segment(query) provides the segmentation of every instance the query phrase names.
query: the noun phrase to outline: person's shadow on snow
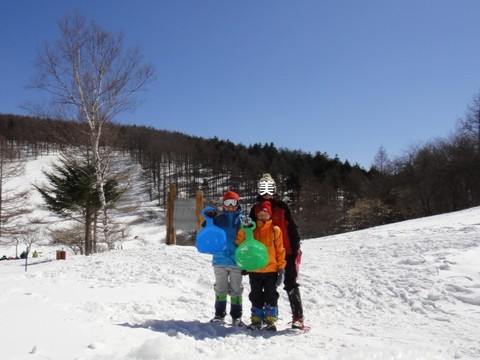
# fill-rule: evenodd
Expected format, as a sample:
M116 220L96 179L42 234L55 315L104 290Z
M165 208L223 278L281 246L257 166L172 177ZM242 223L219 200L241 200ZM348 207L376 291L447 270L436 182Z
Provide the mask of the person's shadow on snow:
M260 336L260 337L269 338L278 335L295 335L299 334L298 332L289 328L273 332L272 331L256 330L251 330L244 326L240 327L208 322L207 323L196 320L189 321L177 320L148 320L142 323L136 324L125 323L117 325L126 327L147 329L158 332L162 332L170 336L175 337L179 334L181 334L192 337L196 340L203 340L211 338L227 337L236 334L244 334L255 337Z
M197 340L203 340L209 338L227 337L233 334L245 333L246 329L228 326L216 323L206 323L196 320L191 321L175 320L148 320L144 322L137 324L124 323L118 325L133 328L143 328L158 332L162 332L170 336L177 336L179 333L188 336L190 336Z

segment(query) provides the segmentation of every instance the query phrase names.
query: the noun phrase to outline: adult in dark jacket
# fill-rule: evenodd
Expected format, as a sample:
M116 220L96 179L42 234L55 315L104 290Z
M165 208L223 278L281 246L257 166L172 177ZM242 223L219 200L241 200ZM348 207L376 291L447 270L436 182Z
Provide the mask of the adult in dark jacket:
M276 192L276 185L274 180L271 175L267 173L262 176L258 183L258 192L257 203L265 201L269 201L272 209L272 220L274 225L278 226L282 230L283 240L286 256L286 263L284 283L284 289L287 293L292 313L292 327L303 329L304 325L303 307L299 288L298 277L298 265L301 257L300 238L298 231L298 227L294 220L291 210L286 202L280 199ZM253 206L250 212L250 217L256 222L255 210Z

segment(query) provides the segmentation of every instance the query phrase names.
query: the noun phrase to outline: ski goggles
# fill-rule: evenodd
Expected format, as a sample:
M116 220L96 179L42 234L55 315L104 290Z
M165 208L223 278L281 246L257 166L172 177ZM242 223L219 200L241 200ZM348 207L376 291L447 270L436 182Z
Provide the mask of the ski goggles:
M275 191L275 185L273 182L269 181L263 181L259 183L258 188L258 193L261 195L274 195Z
M223 205L227 207L232 206L237 206L238 202L236 199L227 199L223 201Z

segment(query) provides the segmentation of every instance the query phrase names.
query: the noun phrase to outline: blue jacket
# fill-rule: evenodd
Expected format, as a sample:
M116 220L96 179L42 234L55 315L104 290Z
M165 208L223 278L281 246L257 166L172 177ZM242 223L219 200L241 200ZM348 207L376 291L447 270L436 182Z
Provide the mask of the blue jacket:
M226 232L227 242L225 249L219 253L213 254L212 261L213 266L236 266L235 257L235 251L237 247L236 242L235 243L237 233L240 227L240 219L241 209L240 207L234 212L224 211L214 218L214 224L222 229Z

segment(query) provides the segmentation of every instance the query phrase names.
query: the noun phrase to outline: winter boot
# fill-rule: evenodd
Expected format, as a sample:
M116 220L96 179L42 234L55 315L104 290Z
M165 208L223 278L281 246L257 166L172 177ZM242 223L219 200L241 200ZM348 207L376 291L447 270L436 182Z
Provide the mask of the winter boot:
M266 305L264 309L265 319L266 325L267 323L266 329L270 331L276 331L275 321L276 323L278 316L278 308L279 307L275 306Z
M276 322L278 317L278 308L279 307L275 306L266 305L264 309L264 318L266 323L272 324Z
M272 323L267 323L266 327L264 328L268 331L277 331L276 325Z
M249 329L254 330L259 329L262 327L263 323L261 319L259 317L252 315L251 318L251 323L246 327Z
M218 294L216 295L215 308L215 317L210 321L213 322L224 322L224 319L226 315L226 309L227 303L226 298L227 300L227 295L225 294Z
M302 316L302 318L297 318L294 316L293 318L292 316L292 320L291 327L294 329L299 329L303 330L305 328L304 324L304 320Z
M298 328L303 329L304 327L303 321L304 321L302 301L301 300L300 292L298 287L296 287L287 292L288 296L292 313L292 328Z
M232 318L232 326L237 326L242 327L246 325L241 319L242 318Z
M230 314L232 317L232 319L241 318L242 316L243 311L242 310L242 296L234 296L232 297L231 298L231 303Z
M232 297L231 298L231 305L230 314L232 317L232 325L235 326L242 326L246 325L242 322L241 318L242 316L242 296L234 296Z
M263 324L264 314L263 309L261 308L252 307L251 312L251 324L247 326L250 329L259 329L261 328Z
M215 315L210 321L210 322L225 323L225 318L221 316L217 315Z

